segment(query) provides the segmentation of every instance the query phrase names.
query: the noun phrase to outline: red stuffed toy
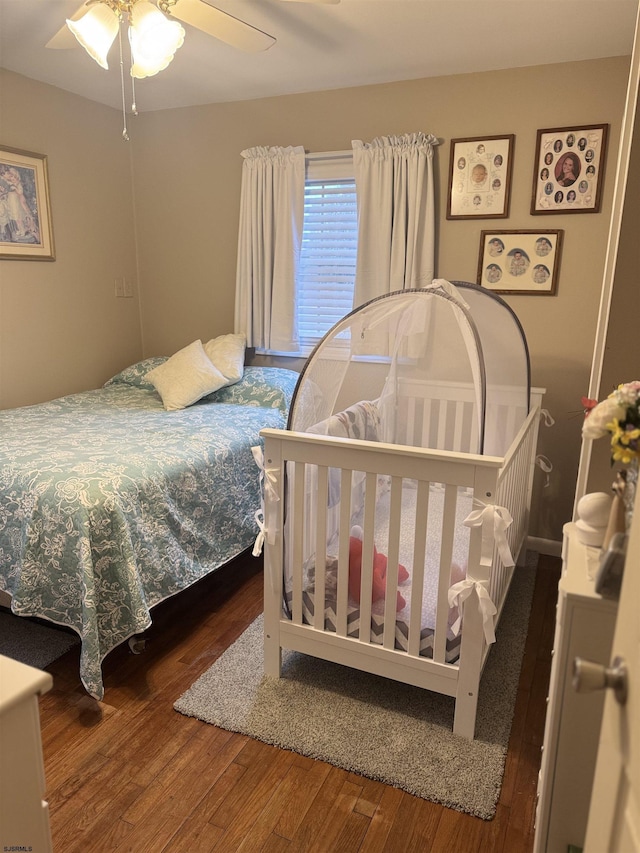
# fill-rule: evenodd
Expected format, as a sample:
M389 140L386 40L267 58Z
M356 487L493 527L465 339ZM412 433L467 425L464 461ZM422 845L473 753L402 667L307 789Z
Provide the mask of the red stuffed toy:
M362 532L359 527L353 527L349 542L349 576L348 587L351 598L360 604L361 577L363 543L361 538ZM374 544L372 588L372 602L385 598L386 589L387 557L377 551ZM401 563L398 567L398 582L402 583L408 579L409 573ZM402 610L407 603L398 590L397 594L396 611Z

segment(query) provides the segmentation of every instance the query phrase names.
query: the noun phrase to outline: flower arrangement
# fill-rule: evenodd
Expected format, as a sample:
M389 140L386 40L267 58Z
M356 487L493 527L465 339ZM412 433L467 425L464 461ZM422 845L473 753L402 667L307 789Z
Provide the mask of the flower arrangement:
M599 402L583 399L585 407L585 419L582 430L583 438L596 439L611 435L612 463L617 462L627 465L640 460L640 380L620 385L604 400Z

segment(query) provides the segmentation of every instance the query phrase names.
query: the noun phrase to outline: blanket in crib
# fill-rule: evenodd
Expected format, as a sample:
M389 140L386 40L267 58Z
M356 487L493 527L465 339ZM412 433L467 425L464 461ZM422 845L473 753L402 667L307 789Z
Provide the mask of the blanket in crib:
M380 418L376 403L369 401L360 401L342 411L335 414L309 428L307 431L311 433L370 441L377 441L379 438Z

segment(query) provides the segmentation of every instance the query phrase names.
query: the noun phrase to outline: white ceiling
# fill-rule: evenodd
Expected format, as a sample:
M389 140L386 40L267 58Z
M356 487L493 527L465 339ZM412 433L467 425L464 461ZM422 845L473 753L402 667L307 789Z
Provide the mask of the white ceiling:
M215 0L216 6L274 36L278 42L264 53L245 54L185 24L186 40L170 66L155 77L135 82L138 111L240 100L425 77L631 54L638 0L344 0L337 6L275 0ZM109 56L110 71L103 70L79 47L72 50L51 50L43 47L79 5L80 0L0 0L0 66L119 109L122 104L117 40Z

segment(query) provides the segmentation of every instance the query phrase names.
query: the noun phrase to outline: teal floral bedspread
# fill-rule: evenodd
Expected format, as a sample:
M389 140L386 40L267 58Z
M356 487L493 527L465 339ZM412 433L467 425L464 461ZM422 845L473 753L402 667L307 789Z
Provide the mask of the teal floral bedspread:
M298 374L284 369L248 367L242 380L181 411L165 412L158 394L143 377L161 359L147 359L113 377L103 388L20 409L0 411L0 588L12 596L12 611L19 615L40 617L74 629L82 640L80 676L87 691L98 700L104 697L101 662L112 648L151 625L150 608L194 583L250 546L258 532L253 513L260 507L259 475L250 447L261 442L259 431L265 427L283 428Z

